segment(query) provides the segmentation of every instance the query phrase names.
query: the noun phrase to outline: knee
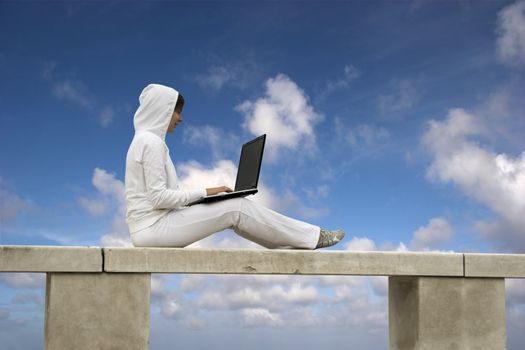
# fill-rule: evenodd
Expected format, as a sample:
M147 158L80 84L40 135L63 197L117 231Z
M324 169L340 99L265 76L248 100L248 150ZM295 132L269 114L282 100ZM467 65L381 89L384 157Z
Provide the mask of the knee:
M241 215L243 212L243 208L245 207L247 199L246 199L242 197L237 197L239 198L234 198L227 201L229 205L228 211L230 215L230 217L232 221L231 223L233 227L237 227L241 219Z

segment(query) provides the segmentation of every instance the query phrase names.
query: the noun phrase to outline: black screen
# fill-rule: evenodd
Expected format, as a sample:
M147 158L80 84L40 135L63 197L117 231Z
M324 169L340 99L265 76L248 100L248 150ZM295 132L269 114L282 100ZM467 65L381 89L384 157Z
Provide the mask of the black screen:
M266 134L259 137L243 145L240 158L235 188L235 191L257 188L258 181L264 146Z

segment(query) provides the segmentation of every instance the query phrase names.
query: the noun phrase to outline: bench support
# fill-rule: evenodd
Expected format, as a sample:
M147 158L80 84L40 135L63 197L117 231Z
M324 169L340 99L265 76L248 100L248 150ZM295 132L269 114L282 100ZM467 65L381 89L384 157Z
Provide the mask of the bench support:
M502 350L506 349L505 288L504 278L419 277L389 277L389 336L390 350L412 350L481 349Z
M131 349L144 350L149 349L151 273L47 273L46 288L45 319L45 350L82 349Z

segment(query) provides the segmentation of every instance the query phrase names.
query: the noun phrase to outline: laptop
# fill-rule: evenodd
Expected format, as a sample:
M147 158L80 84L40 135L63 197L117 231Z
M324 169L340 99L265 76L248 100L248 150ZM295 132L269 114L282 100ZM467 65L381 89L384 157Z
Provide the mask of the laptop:
M233 192L223 193L207 196L188 204L188 206L204 203L210 203L238 197L243 197L254 194L258 192L257 188L265 142L266 134L264 134L246 143L242 147L234 191Z

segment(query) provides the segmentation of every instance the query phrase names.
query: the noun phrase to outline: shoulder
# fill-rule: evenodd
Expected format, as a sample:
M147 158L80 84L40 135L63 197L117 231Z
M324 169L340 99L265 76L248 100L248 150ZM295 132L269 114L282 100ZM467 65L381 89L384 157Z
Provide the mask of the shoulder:
M141 149L141 154L145 155L150 154L150 155L157 154L167 154L168 150L167 146L164 141L154 134L147 132L142 132L135 135L135 140L137 147Z
M134 135L135 141L145 146L148 146L158 148L163 148L167 147L164 141L154 134L149 132L141 132Z

